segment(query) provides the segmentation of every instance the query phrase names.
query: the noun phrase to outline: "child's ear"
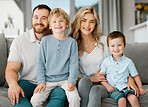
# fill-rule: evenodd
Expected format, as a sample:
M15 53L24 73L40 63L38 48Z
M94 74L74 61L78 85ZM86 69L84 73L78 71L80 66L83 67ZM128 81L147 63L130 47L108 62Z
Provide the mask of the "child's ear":
M49 28L51 31L51 26L49 24Z
M66 27L67 29L69 25L66 25Z

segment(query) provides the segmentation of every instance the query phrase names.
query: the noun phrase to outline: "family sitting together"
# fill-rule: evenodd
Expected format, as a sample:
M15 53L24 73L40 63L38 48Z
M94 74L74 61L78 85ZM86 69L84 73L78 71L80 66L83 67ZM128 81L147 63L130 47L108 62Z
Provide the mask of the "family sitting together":
M68 99L69 107L101 107L101 98L110 97L115 100L119 107L126 107L127 99L131 105L135 107L140 107L137 97L140 95L144 95L147 91L142 88L142 84L139 76L134 64L131 59L127 58L123 53L126 43L125 36L121 32L117 31L112 32L107 36L103 36L101 30L100 25L100 21L98 13L94 7L84 7L79 10L74 17L73 21L71 23L69 21L69 17L65 11L60 8L56 8L52 10L46 5L39 5L34 8L32 18L32 27L34 28L26 32L22 35L14 39L10 49L6 70L6 80L9 86L8 93L8 97L13 105L16 107L43 107L45 102L48 101L46 107L63 107ZM65 35L65 31L68 27L70 23L70 30L68 34L69 35Z

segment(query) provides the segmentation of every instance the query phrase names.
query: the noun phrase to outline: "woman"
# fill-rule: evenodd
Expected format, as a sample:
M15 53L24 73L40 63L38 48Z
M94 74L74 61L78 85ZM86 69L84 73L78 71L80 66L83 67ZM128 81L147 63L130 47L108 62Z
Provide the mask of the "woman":
M76 39L78 44L79 60L79 69L80 73L78 81L79 80L80 80L78 84L78 90L81 97L81 107L100 107L101 105L101 98L109 97L108 96L108 94L105 88L101 85L95 85L97 84L101 81L106 81L105 76L104 74L99 73L100 69L99 69L102 62L104 58L106 58L109 54L109 53L106 41L106 37L104 36L102 36L102 34L100 26L100 22L98 14L95 8L93 7L83 7L77 12L72 22L71 21L69 36L71 36ZM137 89L133 81L132 81L130 82L129 82L132 88L137 92L135 89ZM132 78L128 80L134 80Z

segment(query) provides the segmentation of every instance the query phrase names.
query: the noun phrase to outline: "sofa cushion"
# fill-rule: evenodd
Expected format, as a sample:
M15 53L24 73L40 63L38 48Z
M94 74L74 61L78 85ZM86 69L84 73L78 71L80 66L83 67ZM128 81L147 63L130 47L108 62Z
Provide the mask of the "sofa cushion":
M13 38L6 38L7 50L7 57L9 54L10 49L9 51L12 41L15 39Z
M7 61L7 53L6 42L5 38L3 34L0 34L0 79L1 77L0 82L0 86L4 85L5 81L5 69Z
M127 45L124 52L125 56L129 57L134 63L136 67L140 77L141 77L142 83L144 84L148 84L148 49L147 51L148 47L148 43L135 43L133 44L127 44Z
M0 107L13 107L9 100L7 96L7 90L9 89L2 87L0 87Z

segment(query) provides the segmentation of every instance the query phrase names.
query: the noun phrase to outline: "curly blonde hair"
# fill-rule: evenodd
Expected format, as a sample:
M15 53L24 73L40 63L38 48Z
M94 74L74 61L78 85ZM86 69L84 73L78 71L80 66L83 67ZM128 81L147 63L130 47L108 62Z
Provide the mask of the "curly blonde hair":
M102 48L104 51L104 44L99 41L101 36L102 36L102 32L100 26L100 21L99 16L95 8L93 7L84 7L82 8L78 11L74 17L73 21L71 22L70 27L69 36L73 37L77 42L78 44L78 49L79 55L83 55L84 51L84 47L82 43L82 40L80 28L80 24L82 20L85 15L85 14L90 13L94 15L96 22L96 24L93 32L92 33L94 37L96 42L98 43L96 44L100 44L103 48Z

